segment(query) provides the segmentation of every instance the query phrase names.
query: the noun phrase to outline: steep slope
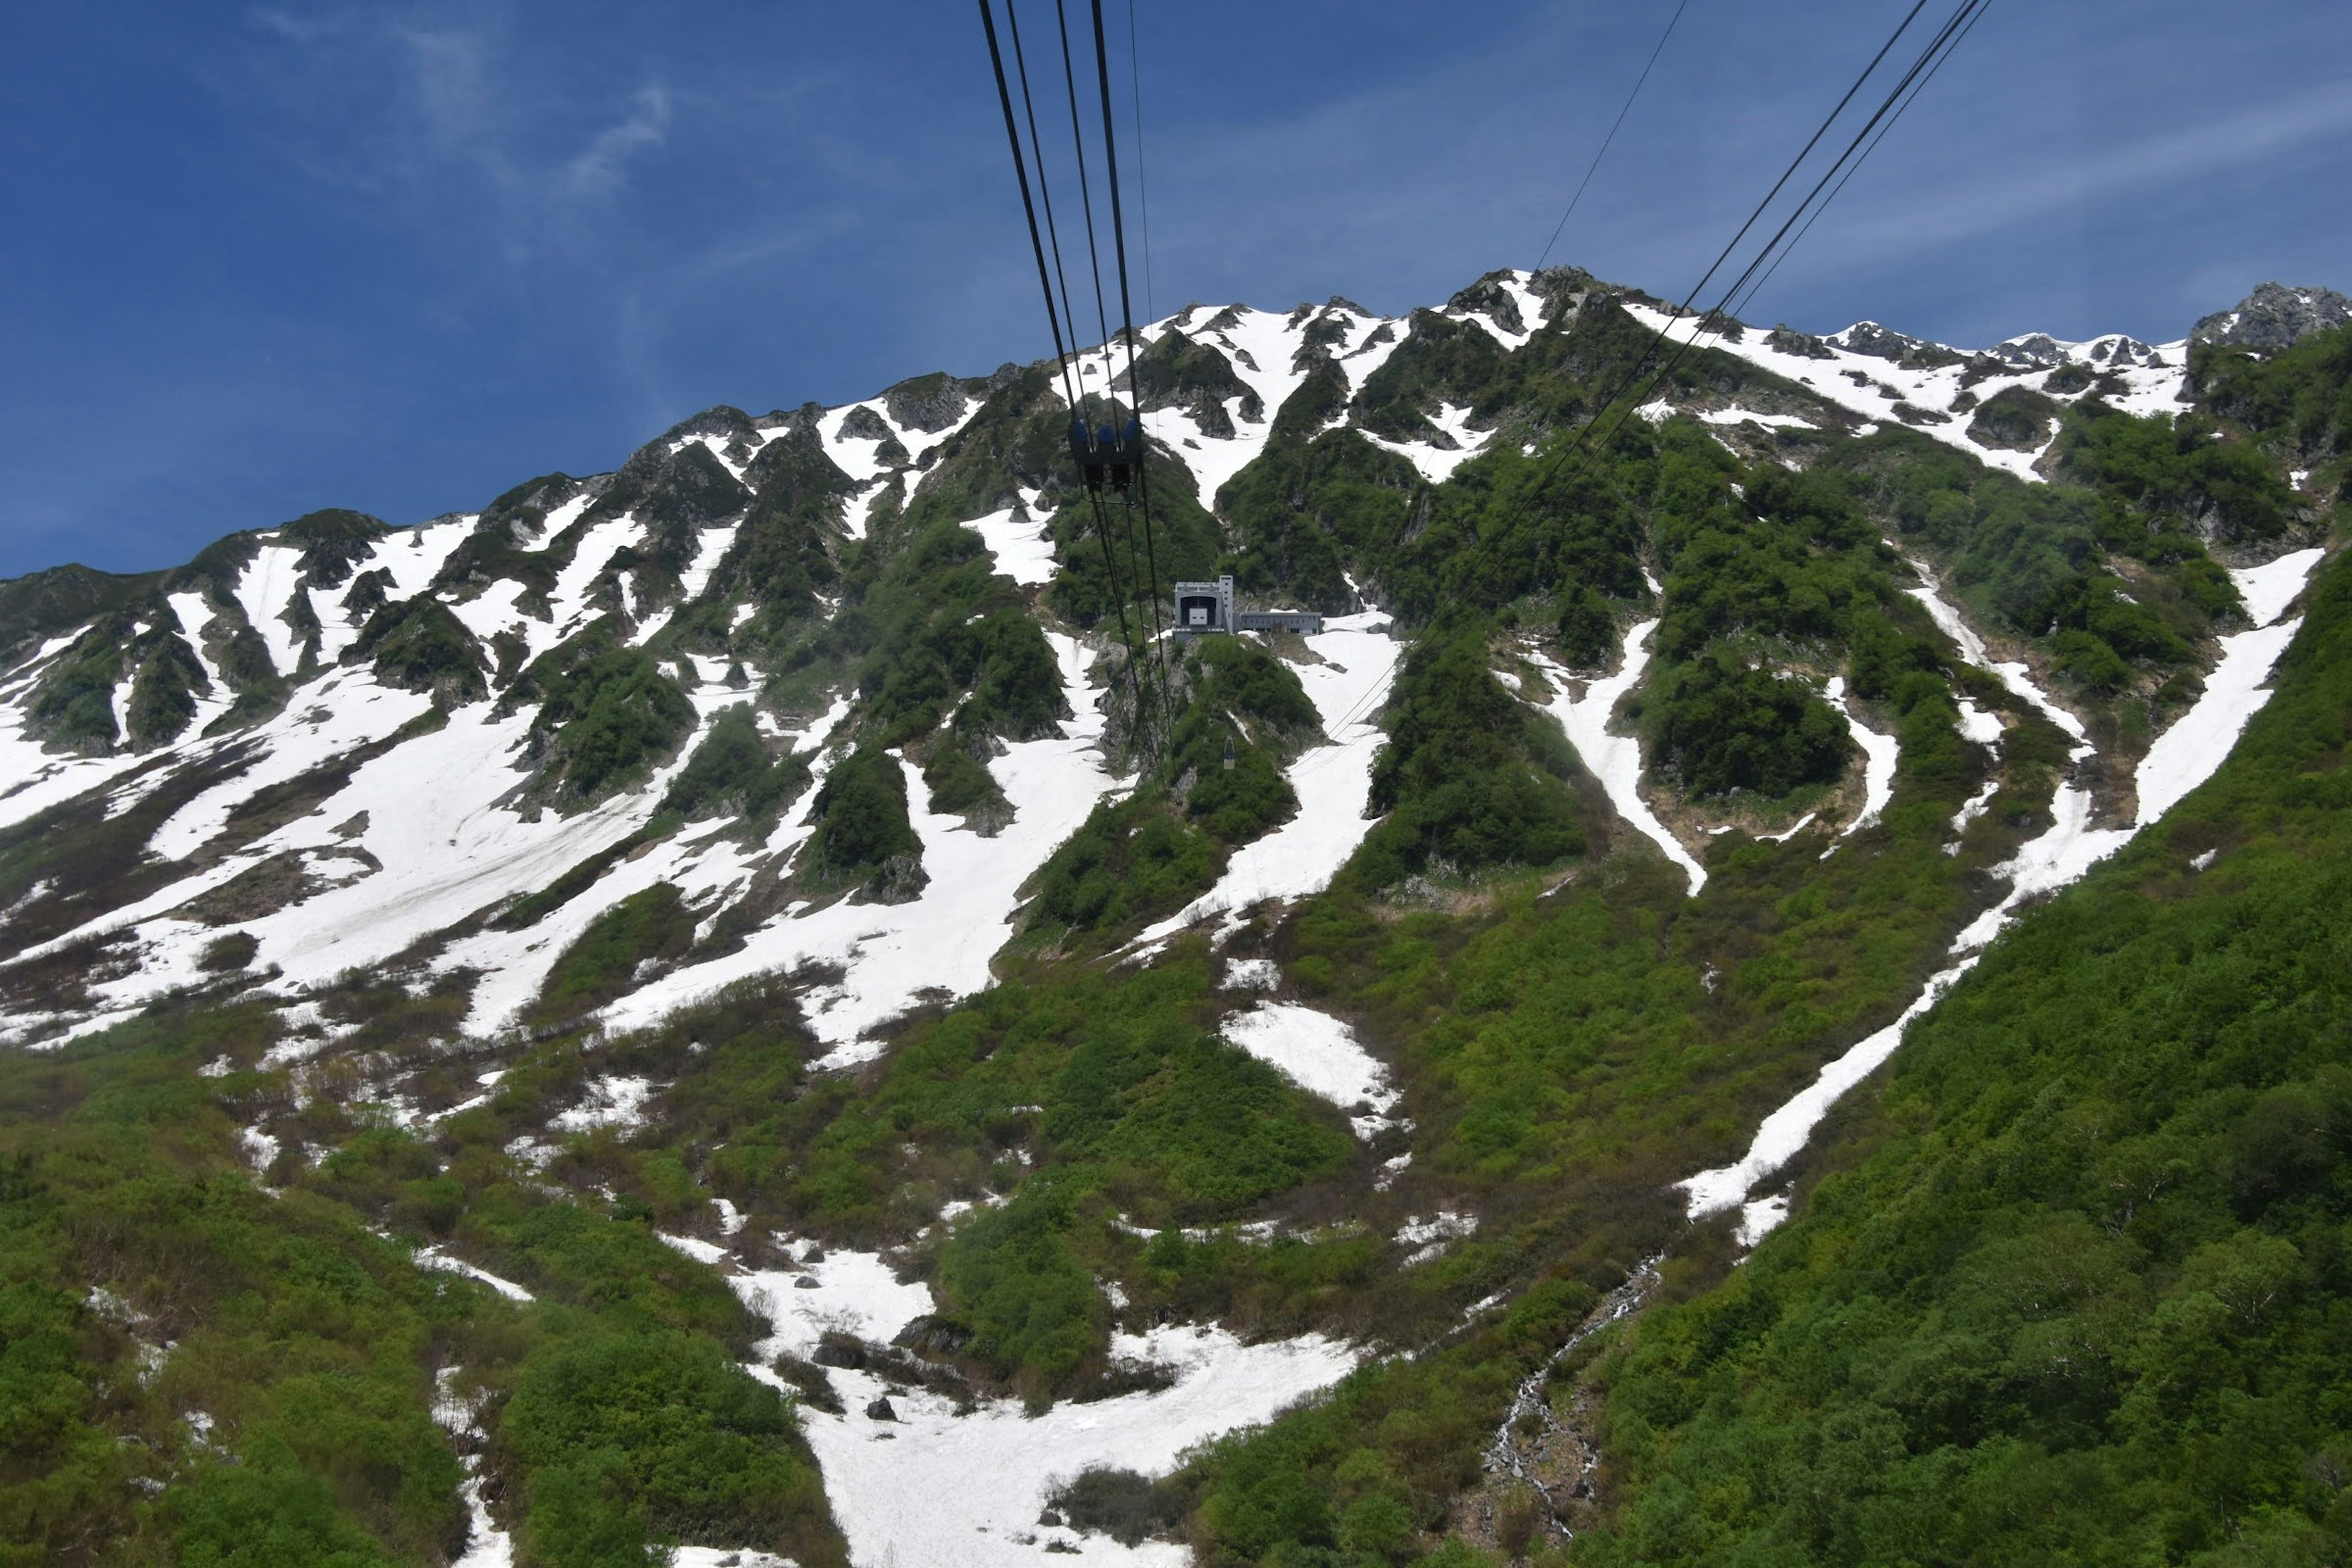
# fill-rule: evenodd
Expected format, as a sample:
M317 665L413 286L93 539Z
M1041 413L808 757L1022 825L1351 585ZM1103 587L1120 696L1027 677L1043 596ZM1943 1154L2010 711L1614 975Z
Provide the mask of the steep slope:
M1164 1561L1180 1535L1213 1562L1390 1561L1527 1543L1573 1520L1590 1458L1576 1359L1649 1329L1648 1293L1691 1294L1803 1203L1822 1115L2048 924L2026 907L2104 861L2179 837L2269 679L2342 523L2352 338L2318 293L2264 295L2175 345L2023 339L1968 354L1863 324L1825 341L1736 327L1708 337L1629 419L1599 401L1672 322L1648 297L1570 270L1491 274L1436 310L1190 308L1073 365L1082 386L1140 392L1156 538L1070 483L1051 367L920 377L845 408L697 415L601 476L529 479L474 513L404 529L337 511L225 540L180 570L131 580L63 571L0 590L0 1019L1 1189L50 1414L24 1450L16 1535L90 1553L183 1552L264 1519L352 1559L576 1561L664 1542L831 1561L1026 1561L1050 1544ZM1321 609L1321 634L1148 646L1170 579L1223 569L1251 603ZM1662 1437L1601 1471L1625 1548L1705 1450ZM2313 608L2292 666L2303 681L2338 622ZM379 1425L316 1422L340 1388Z

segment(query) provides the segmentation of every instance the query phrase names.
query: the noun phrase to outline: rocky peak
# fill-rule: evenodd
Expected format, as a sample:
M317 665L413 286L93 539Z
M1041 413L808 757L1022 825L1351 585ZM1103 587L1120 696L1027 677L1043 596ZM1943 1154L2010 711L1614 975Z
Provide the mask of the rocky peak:
M2200 319L2190 333L2191 343L2210 343L2273 352L2288 348L2305 335L2352 322L2352 300L2329 289L2312 287L2289 287L2265 281L2235 308Z
M1875 321L1863 321L1828 338L1827 342L1853 353L1898 362L1914 350L1924 345L1922 341L1886 328Z

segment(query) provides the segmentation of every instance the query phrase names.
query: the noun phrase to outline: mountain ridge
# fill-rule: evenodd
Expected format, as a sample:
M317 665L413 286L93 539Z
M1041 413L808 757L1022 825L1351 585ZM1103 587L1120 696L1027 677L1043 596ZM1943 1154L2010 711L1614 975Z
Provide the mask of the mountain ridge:
M1654 1347L1813 1220L1808 1200L1900 1043L2013 972L2015 947L2157 857L2189 905L2228 885L2242 847L2201 803L2246 787L2289 812L2294 778L2224 762L2272 681L2321 752L2313 638L2339 636L2352 331L2289 313L2286 342L2022 339L1965 352L1862 323L1828 338L1709 321L1565 268L1489 274L1429 310L1187 305L1136 345L1154 537L1117 497L1098 513L1068 468L1055 366L914 377L853 405L696 414L598 476L539 475L470 512L405 528L341 511L228 536L183 567L117 580L68 569L0 584L0 1092L45 1321L96 1337L52 1458L118 1542L186 1542L203 1509L274 1480L265 1513L395 1561L575 1560L588 1537L826 1561L1025 1561L1046 1543L1150 1558L1185 1540L1206 1562L1468 1562L1475 1551L1675 1554ZM314 1370L268 1370L309 1277L240 1261L295 1245L295 1226L344 1273L320 1341L385 1413L373 1436L305 1425ZM1320 611L1320 633L1150 643L1170 580L1224 573L1246 602ZM1637 408L1608 398L1655 338L1705 338ZM1073 356L1086 397L1129 384L1118 343ZM169 1167L224 1207L190 1251ZM67 1450L126 1435L145 1456L101 1479ZM709 1495L680 1489L685 1452L728 1456ZM395 1352L351 1349L363 1318Z

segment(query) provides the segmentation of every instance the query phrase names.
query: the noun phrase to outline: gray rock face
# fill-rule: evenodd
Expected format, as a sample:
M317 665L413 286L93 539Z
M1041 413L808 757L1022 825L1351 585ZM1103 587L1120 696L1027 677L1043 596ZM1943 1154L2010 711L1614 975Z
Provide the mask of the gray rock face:
M2245 347L2272 353L2286 349L2305 335L2352 322L2352 302L2340 293L2323 288L2293 288L2265 281L2234 309L2200 319L2190 334L2191 342Z
M1994 347L1992 353L2011 363L2044 369L2064 363L2064 350L2047 333L2032 333L2007 340Z
M1811 358L1827 360L1835 356L1821 339L1795 331L1783 324L1775 327L1766 337L1766 344L1785 353L1801 354Z
M1873 321L1864 321L1831 337L1828 341L1851 352L1898 362L1915 349L1921 346L1921 341L1893 331Z
M887 424L870 406L860 405L845 417L840 427L840 436L848 438L879 441L896 438Z
M948 428L961 418L970 400L962 384L942 372L899 383L884 392L884 401L892 417L903 427L931 433Z

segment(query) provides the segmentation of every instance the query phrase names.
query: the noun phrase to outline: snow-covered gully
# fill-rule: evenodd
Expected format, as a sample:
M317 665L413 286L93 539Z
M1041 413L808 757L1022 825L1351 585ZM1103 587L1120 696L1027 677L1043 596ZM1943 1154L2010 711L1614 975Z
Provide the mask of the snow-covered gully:
M2302 620L2284 614L2324 553L2313 548L2232 574L2253 628L2221 638L2220 657L2198 701L2158 738L2137 769L2137 815L2128 828L2091 828L2091 795L2073 780L2061 783L2052 802L2053 824L2001 869L2011 885L2004 898L1959 933L1943 967L1896 1020L1864 1038L1822 1068L1817 1079L1765 1120L1741 1160L1699 1173L1681 1183L1693 1218L1743 1207L1742 1239L1752 1244L1787 1215L1786 1201L1773 1196L1749 1201L1757 1187L1798 1154L1832 1103L1891 1058L1910 1022L1924 1013L1969 969L2024 902L2073 883L2212 775L2252 716L2267 700L2266 682ZM1990 665L2004 682L2076 736L2073 755L2078 767L2093 752L2080 724L2033 685L2021 665ZM1970 658L1982 662L1985 649L1930 581L1927 587L1915 591Z
M1216 919L1221 937L1242 925L1249 910L1265 900L1303 898L1324 889L1374 825L1366 817L1373 761L1386 736L1379 726L1401 652L1383 613L1367 612L1331 619L1313 644L1320 661L1292 666L1317 711L1328 743L1308 750L1293 762L1286 773L1300 804L1293 819L1234 853L1216 885L1178 912L1140 933L1134 946L1141 954L1197 922Z
M1539 651L1528 656L1551 685L1554 693L1545 708L1556 717L1587 769L1598 778L1616 811L1684 870L1694 897L1706 886L1706 870L1655 815L1641 795L1642 758L1638 736L1612 733L1608 725L1618 701L1640 681L1650 658L1650 637L1660 622L1654 618L1635 623L1624 633L1620 668L1615 675L1581 682Z

